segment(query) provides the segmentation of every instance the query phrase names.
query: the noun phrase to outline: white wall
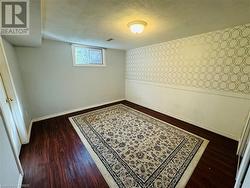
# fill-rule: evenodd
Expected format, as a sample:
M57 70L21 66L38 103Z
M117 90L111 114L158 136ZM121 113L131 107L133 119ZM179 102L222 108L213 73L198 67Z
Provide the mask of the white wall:
M162 85L127 80L126 85L126 98L127 100L152 109L171 116L193 124L200 127L204 128L233 139L238 140L245 122L247 113L249 109L250 104L249 100L227 96L220 95L194 91L190 90L182 90L184 89L166 87Z
M166 114L231 138L238 140L250 109L250 24L246 24L241 26L176 40L135 49L127 51L126 60L126 99L130 101Z
M72 62L71 44L49 40L43 40L42 46L38 48L22 47L16 47L16 50L29 102L32 114L32 118L37 118L78 108L88 107L89 106L121 99L124 99L125 87L124 79L125 69L125 51L108 49L106 51L106 67L73 67Z
M7 63L8 67L5 68L9 70L10 75L7 74L3 75L6 82L5 85L7 88L8 95L14 99L12 103L12 109L15 113L14 114L15 119L16 117L17 127L21 141L24 143L28 142L28 132L31 119L30 114L30 112L28 108L26 92L23 84L23 80L20 72L20 68L17 60L16 53L14 48L7 40L3 39L2 38L3 49L6 56Z

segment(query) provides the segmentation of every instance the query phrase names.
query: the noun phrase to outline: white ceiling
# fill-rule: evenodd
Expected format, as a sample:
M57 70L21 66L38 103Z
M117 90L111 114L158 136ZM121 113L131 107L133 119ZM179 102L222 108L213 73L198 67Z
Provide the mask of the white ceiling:
M43 37L49 39L89 45L100 46L110 48L125 49L129 49L166 41L229 27L250 22L250 0L44 0L43 19L44 24L43 29ZM127 27L127 23L138 19L146 21L148 24L144 32L139 35L132 34ZM110 42L105 41L110 38L115 38Z

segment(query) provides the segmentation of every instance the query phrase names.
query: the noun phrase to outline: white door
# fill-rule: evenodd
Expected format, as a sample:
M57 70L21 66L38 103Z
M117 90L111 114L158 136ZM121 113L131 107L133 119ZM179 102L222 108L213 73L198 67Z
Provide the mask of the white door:
M18 133L13 117L9 103L11 102L11 99L8 99L6 93L3 81L2 82L2 78L0 75L0 108L1 108L4 120L6 122L7 130L10 136L11 141L13 145L16 154L17 156L20 150L21 144Z
M7 127L5 122L3 121L3 117L0 109L0 158L0 187L12 187L14 188L21 187L23 172L18 158L16 157L13 146L11 143L6 127Z
M21 142L22 143L27 143L28 141L28 134L26 128L26 123L30 120L28 116L22 107L22 104L16 90L13 78L10 69L12 63L12 66L16 66L13 63L13 58L15 58L11 52L12 50L9 49L8 44L4 45L4 39L3 41L0 35L0 73L2 77L2 81L3 81L6 91L6 96L13 99L13 100L14 101L10 102L10 105L12 112L17 131L18 131ZM15 69L12 70L15 72ZM22 145L18 146L21 147L21 146ZM8 57L6 56L9 55Z

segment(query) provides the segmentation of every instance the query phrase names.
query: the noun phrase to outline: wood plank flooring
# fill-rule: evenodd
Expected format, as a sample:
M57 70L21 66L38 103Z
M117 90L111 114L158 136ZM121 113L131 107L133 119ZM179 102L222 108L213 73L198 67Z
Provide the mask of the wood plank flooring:
M61 116L33 123L30 143L22 146L20 157L24 172L24 178L23 183L30 188L104 188L108 187L104 179L74 129L69 122L68 117L115 104L117 103L107 105ZM118 102L129 106L181 128L210 140L210 142L205 151L189 181L186 187L191 188L204 188L208 187L221 188L229 188L233 187L236 170L236 156L237 142L227 138L203 129L176 119L135 104L127 101Z

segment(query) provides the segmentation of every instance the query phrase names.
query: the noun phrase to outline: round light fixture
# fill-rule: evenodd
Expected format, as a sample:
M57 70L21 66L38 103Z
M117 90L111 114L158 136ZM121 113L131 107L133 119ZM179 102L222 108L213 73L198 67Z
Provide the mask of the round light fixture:
M136 21L130 22L128 23L128 27L129 27L132 33L138 34L143 32L145 27L147 24L145 21L138 20Z

